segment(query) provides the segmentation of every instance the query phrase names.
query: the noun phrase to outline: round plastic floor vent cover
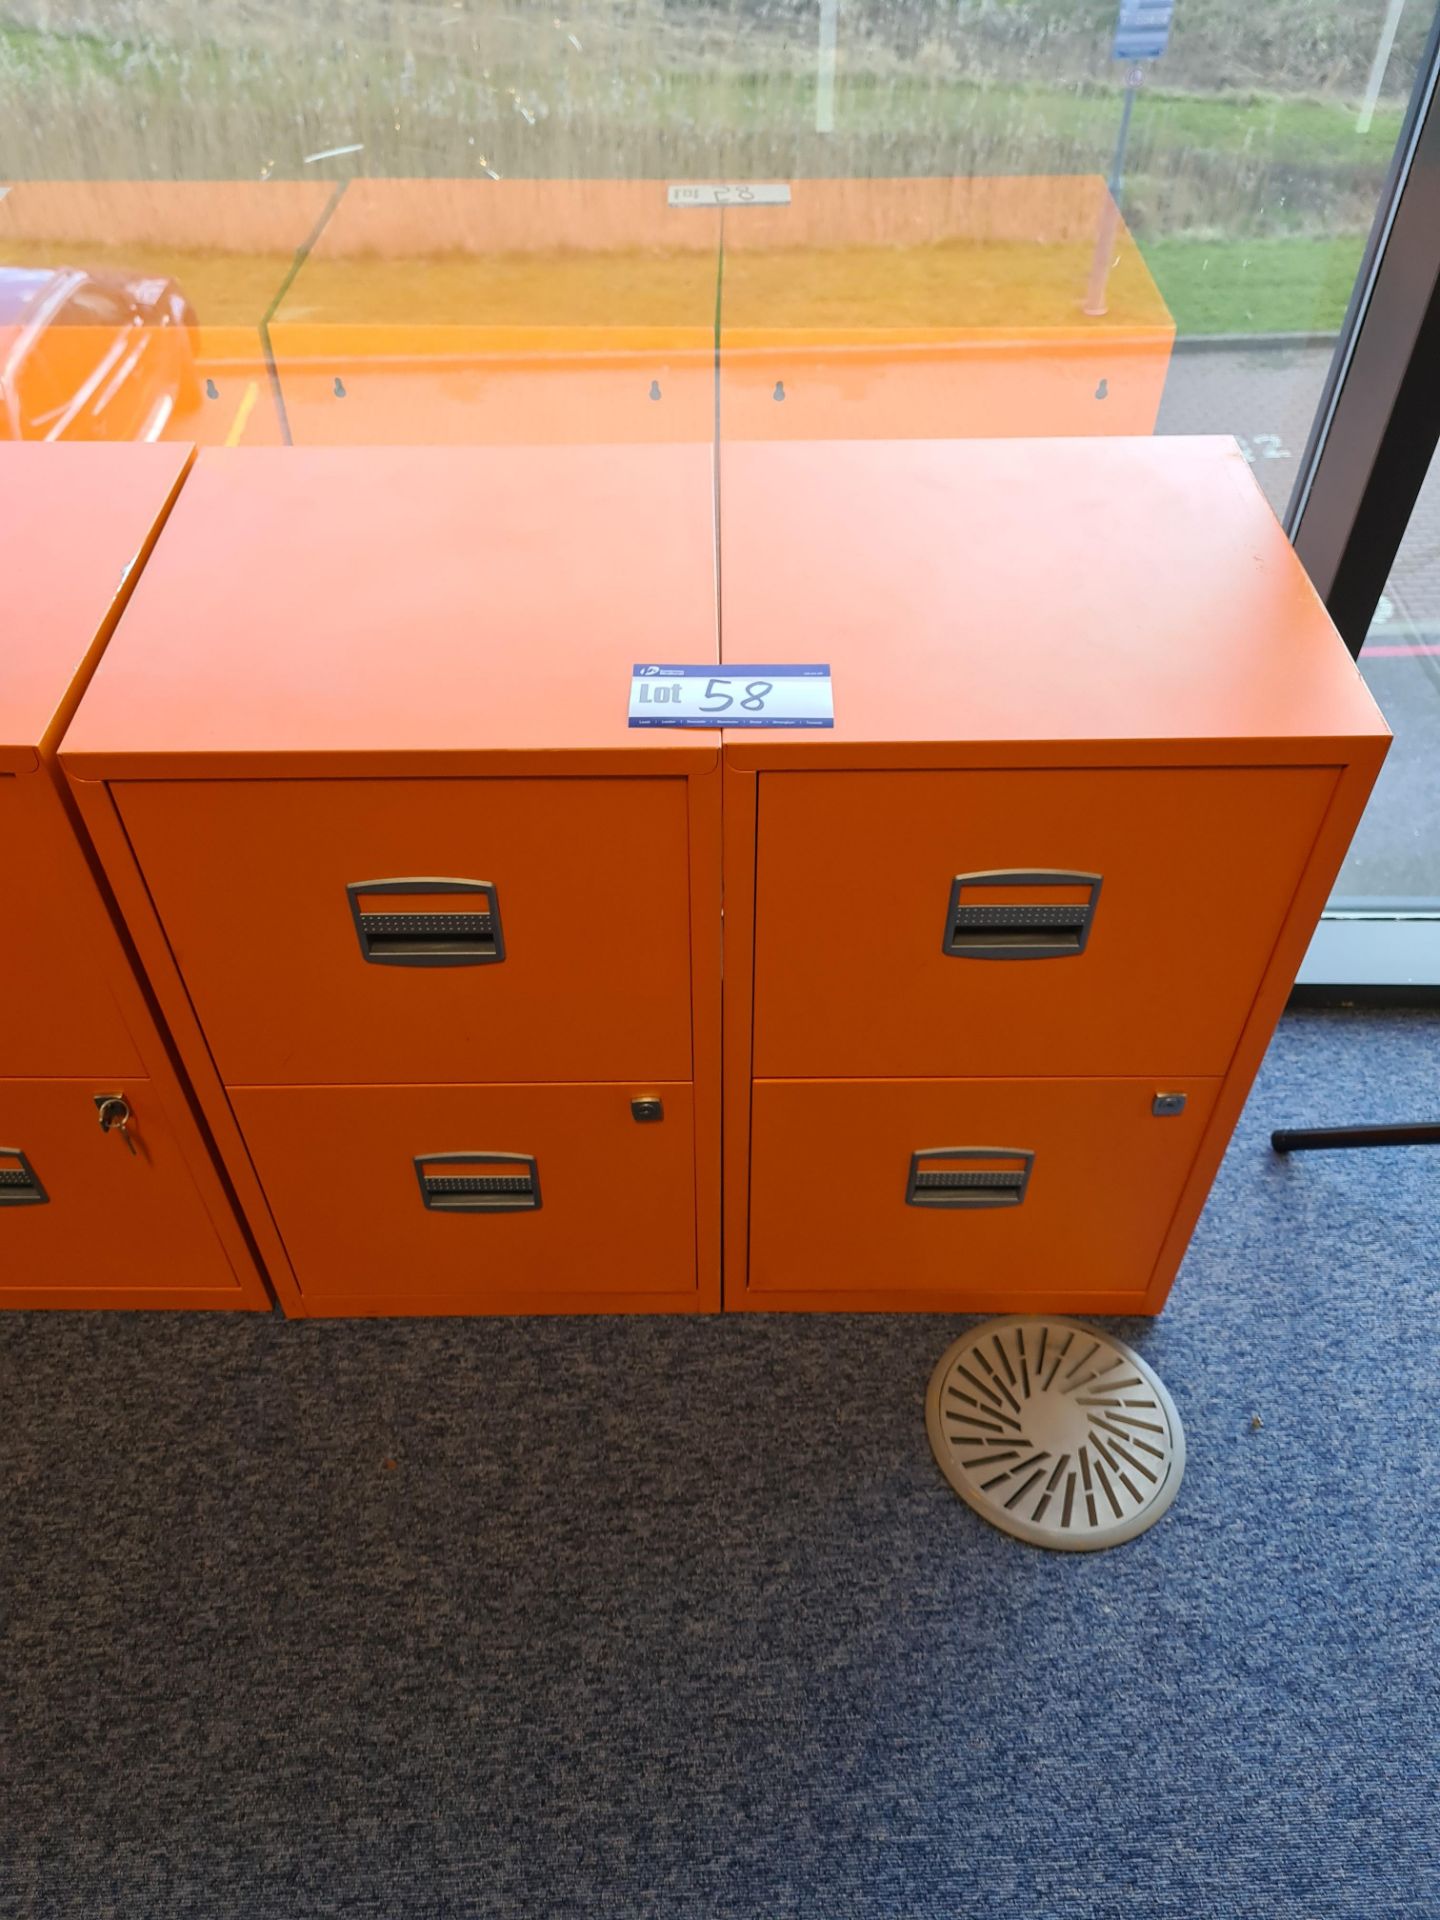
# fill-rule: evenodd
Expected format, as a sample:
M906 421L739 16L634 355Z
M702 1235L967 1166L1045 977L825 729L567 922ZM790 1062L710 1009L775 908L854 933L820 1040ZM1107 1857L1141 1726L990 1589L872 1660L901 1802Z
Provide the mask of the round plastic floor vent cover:
M927 1396L927 1429L940 1468L960 1496L994 1526L1030 1543L1061 1550L1094 1550L1118 1544L1149 1528L1171 1505L1184 1471L1185 1443L1180 1419L1163 1383L1132 1349L1099 1330L1066 1318L1015 1316L990 1321L957 1340L939 1360Z

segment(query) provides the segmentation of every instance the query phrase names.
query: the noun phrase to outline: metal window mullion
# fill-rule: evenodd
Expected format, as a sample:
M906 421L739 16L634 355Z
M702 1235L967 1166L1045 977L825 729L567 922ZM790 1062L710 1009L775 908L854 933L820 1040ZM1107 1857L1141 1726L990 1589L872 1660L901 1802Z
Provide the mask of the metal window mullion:
M1287 525L1300 556L1352 652L1358 655L1440 436L1440 17L1438 12L1391 173L1287 515Z

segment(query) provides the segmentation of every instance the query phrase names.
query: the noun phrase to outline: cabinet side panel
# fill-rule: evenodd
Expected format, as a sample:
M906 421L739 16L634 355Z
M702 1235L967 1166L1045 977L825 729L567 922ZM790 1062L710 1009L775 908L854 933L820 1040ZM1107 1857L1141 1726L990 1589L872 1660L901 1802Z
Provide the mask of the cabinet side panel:
M224 1090L106 784L70 776L70 784L83 824L99 859L133 945L190 1084L245 1223L256 1244L253 1250L196 1130L193 1144L205 1163L193 1169L217 1228L257 1307L269 1305L262 1269L289 1315L303 1314L298 1289ZM185 1098L157 1033L152 1077L170 1079L176 1100Z
M1284 1008L1310 941L1326 905L1385 756L1388 738L1368 744L1356 760L1341 770L1309 858L1260 983L1205 1134L1139 1311L1154 1315L1163 1308L1228 1145Z
M723 1060L724 1302L728 1310L747 1306L749 1217L750 1118L751 1114L757 800L757 775L724 767L723 814L724 871L723 992Z
M703 1310L718 1311L722 1301L722 922L722 778L718 764L713 771L691 776L688 785L689 806L692 1047L694 1082L695 1175L698 1303Z
M141 1037L134 1032L134 1009L122 993L128 968L107 909L45 765L26 774L0 775L0 833L5 847L4 936L0 941L0 1018L5 1030L3 1070L10 1077L143 1073Z

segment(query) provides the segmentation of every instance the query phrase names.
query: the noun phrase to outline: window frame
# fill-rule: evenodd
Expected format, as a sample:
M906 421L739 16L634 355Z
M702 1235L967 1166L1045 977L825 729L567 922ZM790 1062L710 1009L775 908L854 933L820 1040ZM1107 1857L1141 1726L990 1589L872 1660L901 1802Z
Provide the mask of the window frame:
M1440 14L1438 10L1285 518L1285 528L1353 657L1359 656L1440 440ZM1335 897L1325 915L1300 974L1297 999L1355 997L1432 1003L1440 994L1440 907Z

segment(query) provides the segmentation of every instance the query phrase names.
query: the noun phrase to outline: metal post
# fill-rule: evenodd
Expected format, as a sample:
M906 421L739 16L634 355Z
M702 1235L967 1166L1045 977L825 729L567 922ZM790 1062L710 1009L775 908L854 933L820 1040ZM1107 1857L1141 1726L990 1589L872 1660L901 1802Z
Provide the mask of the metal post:
M1373 121L1373 117L1393 49L1405 0L1389 0L1389 5L1374 58L1361 108L1356 122L1356 133L1362 135L1369 132Z
M838 29L838 0L820 0L817 61L815 128L817 132L833 132L835 124L835 94Z
M1085 315L1101 318L1107 311L1107 284L1120 219L1119 204L1128 139L1136 95L1143 79L1143 71L1137 64L1127 72L1121 119L1109 177L1107 198L1102 208L1088 287L1083 306Z

